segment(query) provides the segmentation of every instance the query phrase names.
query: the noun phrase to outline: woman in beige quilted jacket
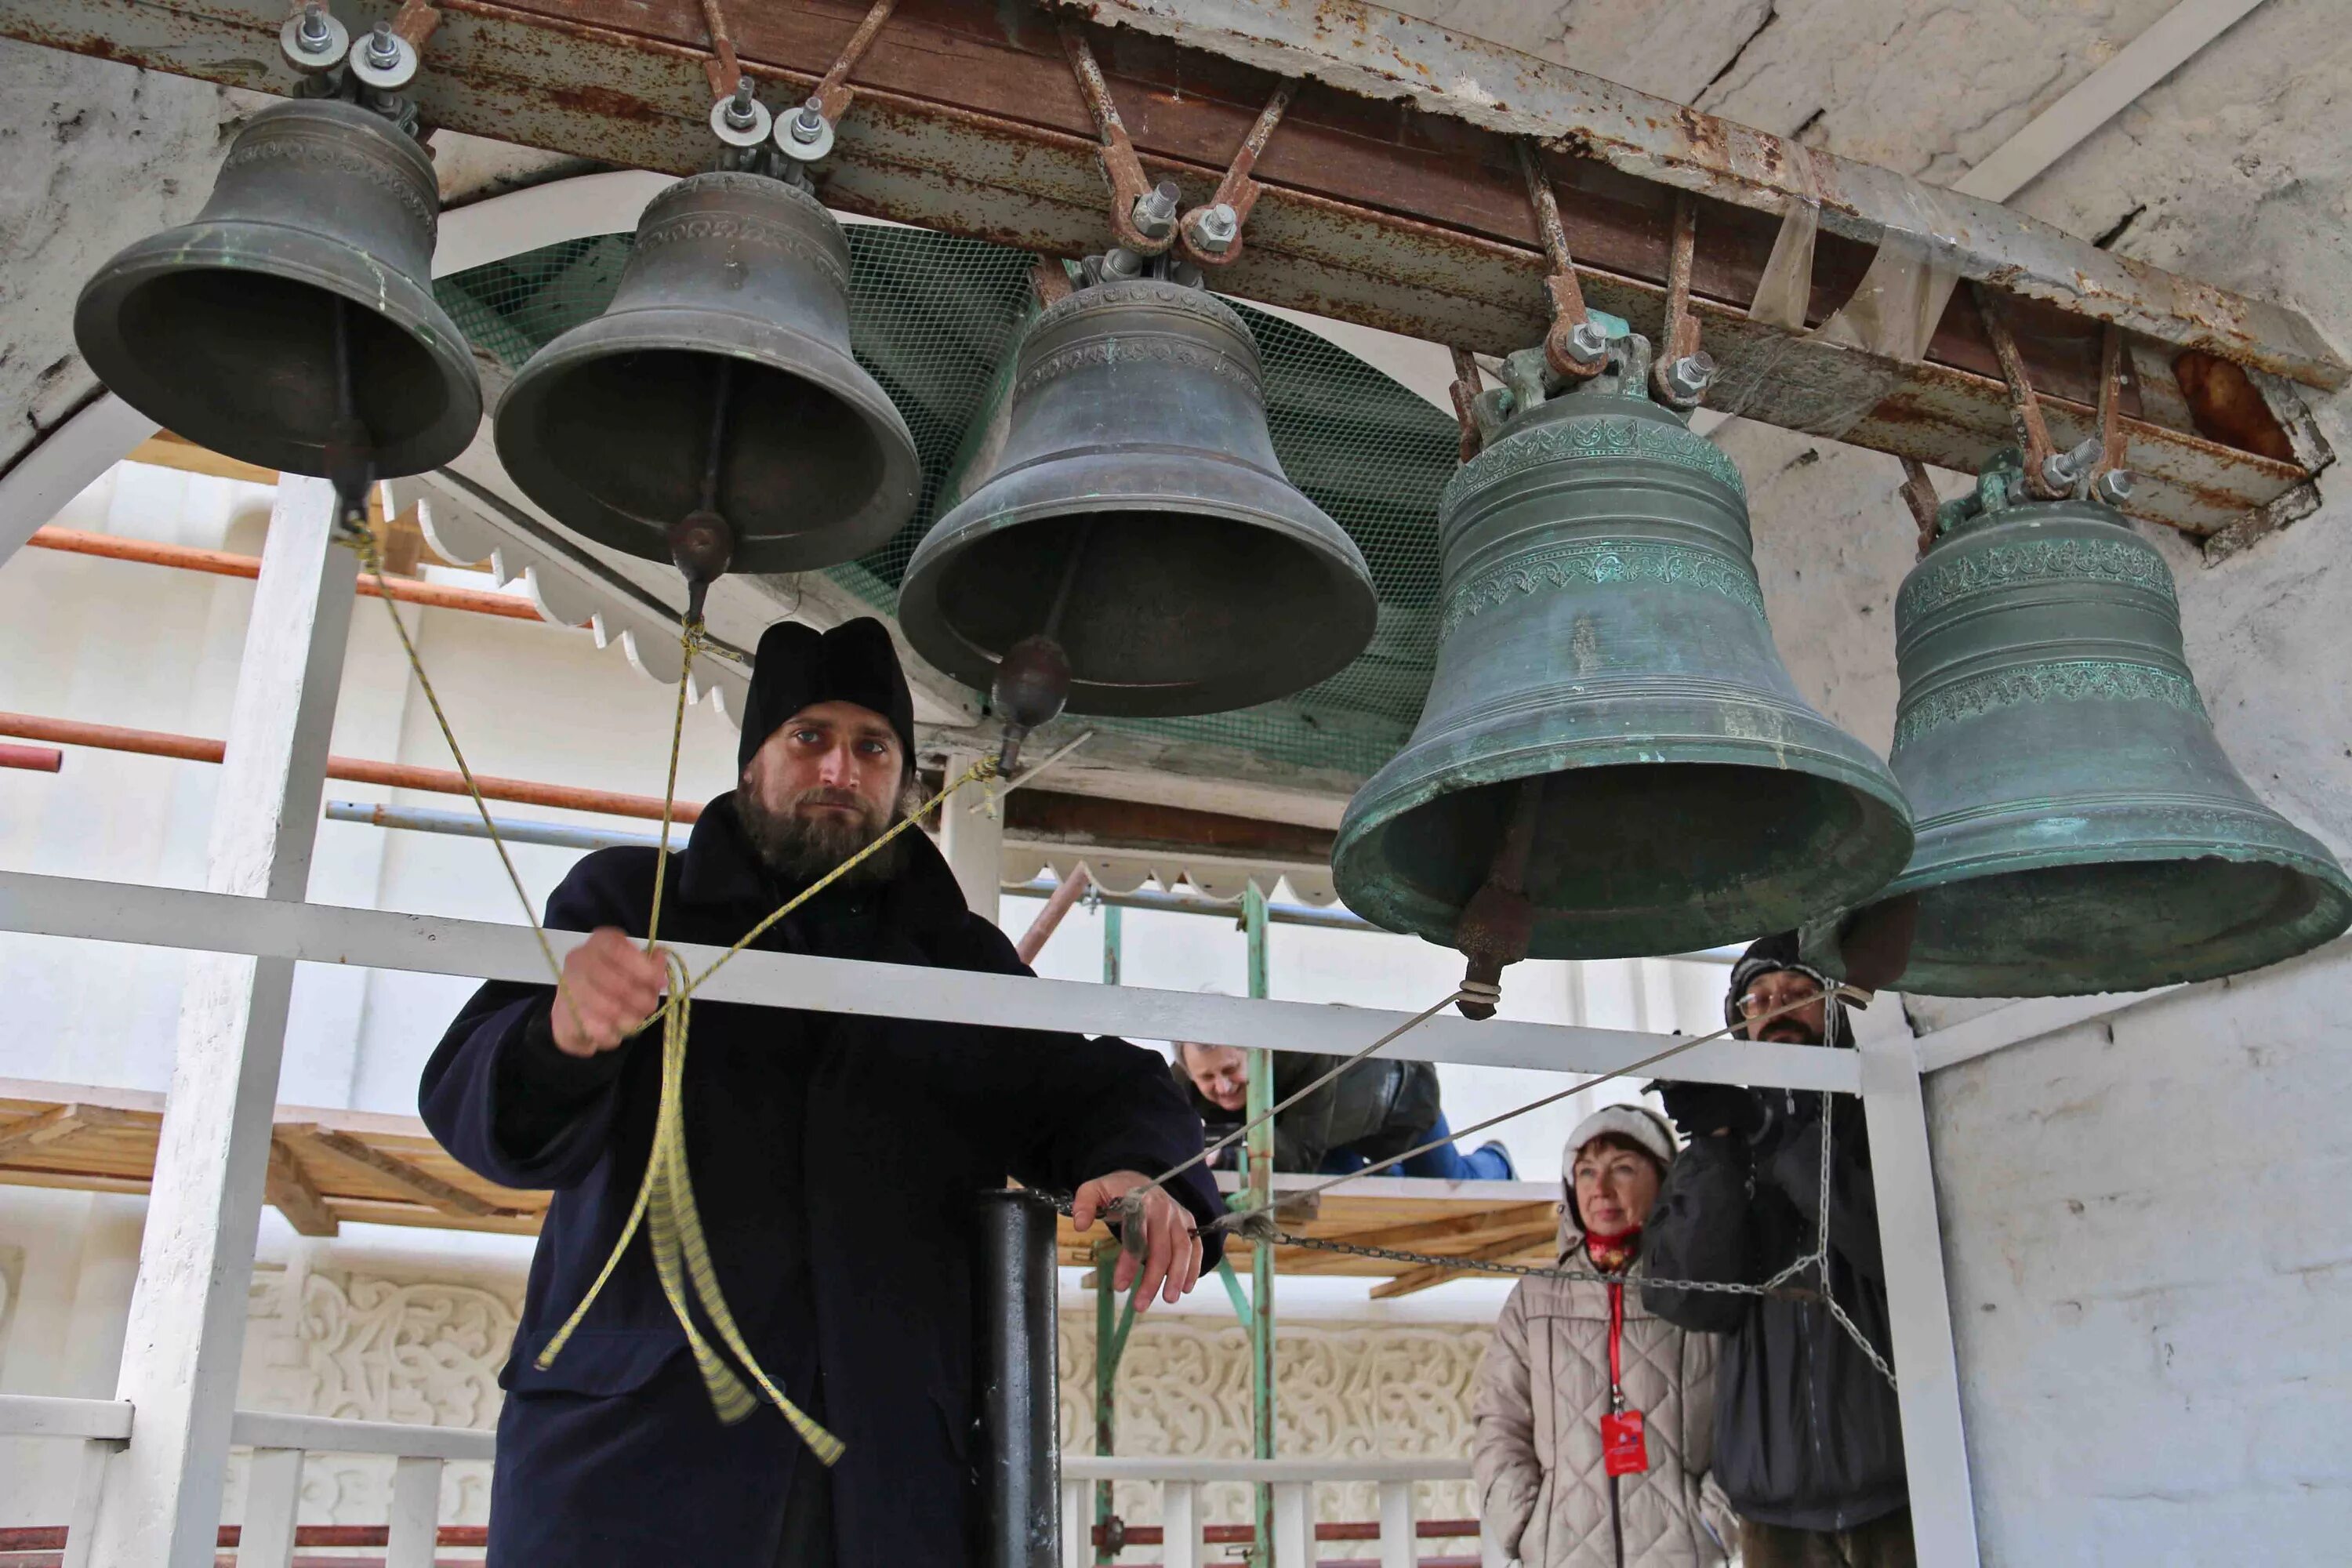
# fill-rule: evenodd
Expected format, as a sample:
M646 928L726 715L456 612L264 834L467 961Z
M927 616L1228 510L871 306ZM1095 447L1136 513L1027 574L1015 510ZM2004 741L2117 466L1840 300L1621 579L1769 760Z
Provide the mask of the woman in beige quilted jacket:
M1487 1535L1525 1568L1718 1568L1737 1528L1722 1494L1706 1482L1713 1447L1715 1342L1655 1319L1618 1279L1640 1277L1636 1258L1642 1225L1675 1152L1671 1130L1663 1119L1637 1105L1606 1107L1580 1124L1564 1152L1560 1264L1591 1269L1611 1282L1528 1278L1515 1287L1483 1359L1475 1409L1475 1479Z

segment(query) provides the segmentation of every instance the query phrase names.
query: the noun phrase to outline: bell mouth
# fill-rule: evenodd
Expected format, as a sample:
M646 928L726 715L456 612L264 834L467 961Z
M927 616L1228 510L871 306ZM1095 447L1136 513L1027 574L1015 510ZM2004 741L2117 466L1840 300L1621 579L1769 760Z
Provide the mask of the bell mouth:
M76 339L91 368L113 393L178 436L231 458L281 471L324 477L326 449L338 405L334 339L337 301L347 301L356 407L374 442L373 466L379 478L402 477L446 463L465 449L479 426L482 412L478 375L459 331L425 289L382 264L362 268L350 247L287 226L237 222L201 225L159 235L116 258L85 289L77 309Z
M772 322L730 318L743 336L723 346L714 336L710 312L639 310L597 319L541 351L501 402L494 433L501 461L517 484L552 517L597 543L636 556L667 562L669 524L700 508L717 368L722 357L732 360L726 447L715 506L735 532L732 571L757 574L813 570L856 558L886 543L914 510L920 478L912 438L896 410L859 366L826 345Z
M1675 762L1567 766L1549 774L1524 883L1536 911L1529 958L1552 959L1643 956L1693 951L1790 927L1843 901L1840 889L1880 887L1909 849L1908 827L1891 804L1838 777L1738 762ZM1374 922L1452 946L1462 910L1487 876L1528 768L1496 782L1439 792L1366 828L1343 824L1334 867L1343 900Z
M2089 994L2200 981L2263 967L2330 941L2352 923L2352 887L2335 868L2273 858L2233 858L2156 848L2144 858L2033 867L1956 878L1923 887L1906 879L1888 890L1917 893L1917 923L1907 965L1891 988L1928 996L2004 997Z

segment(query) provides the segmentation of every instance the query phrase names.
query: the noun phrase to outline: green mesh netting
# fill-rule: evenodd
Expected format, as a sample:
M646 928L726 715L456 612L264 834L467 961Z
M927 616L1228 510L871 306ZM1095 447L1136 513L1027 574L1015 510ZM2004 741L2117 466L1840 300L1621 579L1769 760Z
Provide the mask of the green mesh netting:
M1379 627L1369 649L1339 674L1287 700L1227 713L1164 721L1089 721L1108 729L1233 746L1277 763L1369 773L1401 748L1418 716L1433 661L1438 574L1434 520L1439 492L1456 464L1457 435L1454 421L1372 367L1298 325L1233 301L1255 334L1265 366L1272 440L1290 479L1349 532L1364 554L1379 593ZM828 574L879 611L890 614L908 559L937 513L976 422L1003 393L1000 378L1034 308L1029 276L1035 258L1021 250L905 227L846 225L853 262L852 331L856 357L898 405L913 436L924 475L919 504L909 524L880 550ZM566 241L436 280L436 295L477 346L515 371L546 341L604 310L616 287L633 237L618 235Z

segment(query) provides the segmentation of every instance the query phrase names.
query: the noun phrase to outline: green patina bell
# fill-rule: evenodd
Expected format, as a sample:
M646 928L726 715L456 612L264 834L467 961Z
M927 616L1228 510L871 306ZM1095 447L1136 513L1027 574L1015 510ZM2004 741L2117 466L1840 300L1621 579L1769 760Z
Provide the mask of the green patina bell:
M2352 883L2322 844L2264 805L2241 778L2218 743L2185 659L2173 579L2159 553L2105 506L2087 500L2025 500L2016 452L1997 456L1970 498L1945 505L1937 542L1904 582L1895 605L1901 695L1891 764L1918 813L1917 847L1908 866L1871 907L1808 933L1808 947L1832 969L1869 943L1873 924L1915 923L1907 965L1889 984L1902 991L1958 997L2082 994L2212 978L2280 961L2335 937L2352 924Z
M1439 513L1444 570L1436 668L1421 721L1408 746L1359 791L1344 816L1333 854L1337 888L1349 907L1384 927L1463 949L1475 979L1515 959L1643 955L1692 950L1782 929L1870 896L1903 866L1912 845L1909 808L1885 763L1804 702L1776 652L1754 566L1743 484L1729 458L1647 395L1649 347L1638 335L1615 339L1611 370L1566 395L1548 395L1539 356L1512 355L1502 388L1481 395L1484 449L1450 481Z

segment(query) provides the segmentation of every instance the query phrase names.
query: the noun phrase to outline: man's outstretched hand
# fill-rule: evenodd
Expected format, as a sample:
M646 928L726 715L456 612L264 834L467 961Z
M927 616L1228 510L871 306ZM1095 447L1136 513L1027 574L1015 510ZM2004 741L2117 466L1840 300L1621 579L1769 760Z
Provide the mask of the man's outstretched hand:
M599 928L564 957L561 992L551 1005L551 1021L555 1046L567 1055L586 1058L615 1048L640 1028L660 1005L660 995L667 978L665 960L658 950L649 952L619 928Z
M1082 1234L1130 1191L1143 1189L1141 1215L1125 1224L1143 1226L1141 1257L1132 1246L1122 1248L1111 1279L1115 1289L1124 1294L1140 1277L1141 1286L1135 1298L1138 1311L1147 1310L1156 1296L1172 1304L1194 1288L1201 1271L1202 1250L1192 1215L1163 1190L1151 1187L1148 1177L1135 1171L1119 1171L1081 1184L1073 1197L1073 1226Z

